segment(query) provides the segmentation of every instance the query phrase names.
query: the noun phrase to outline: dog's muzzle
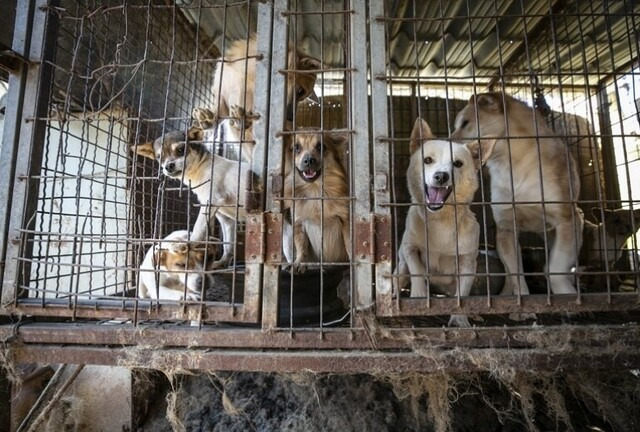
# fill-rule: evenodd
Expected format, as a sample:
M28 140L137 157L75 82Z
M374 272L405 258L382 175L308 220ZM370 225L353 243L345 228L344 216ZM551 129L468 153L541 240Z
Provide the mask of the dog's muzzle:
M164 174L170 177L177 177L181 175L182 171L178 169L175 163L174 162L170 162L165 164L164 163L163 168Z
M310 155L305 155L302 159L296 168L300 176L304 181L308 182L312 182L316 180L320 176L321 172L321 165L318 160L314 157Z

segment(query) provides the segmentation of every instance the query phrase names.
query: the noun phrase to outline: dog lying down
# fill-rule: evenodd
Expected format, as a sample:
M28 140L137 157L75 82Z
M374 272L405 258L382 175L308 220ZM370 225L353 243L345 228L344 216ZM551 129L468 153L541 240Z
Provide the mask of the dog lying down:
M202 142L203 130L192 127L186 134L182 131L170 132L152 142L146 142L135 147L135 151L140 155L158 161L164 175L181 181L195 193L201 206L191 236L191 241L204 241L210 234L210 227L214 219L218 220L221 226L224 244L222 257L208 266L209 270L228 266L232 259L236 232L236 221L244 221L246 217L244 202L247 177L249 173L249 164L245 162L232 161L211 153Z
M478 187L478 172L483 162L491 155L496 140L472 141L464 144L434 139L428 124L420 118L416 122L410 138L410 161L407 173L407 181L412 203L407 216L406 227L398 253L399 260L396 272L399 277L399 285L404 286L411 279L411 297L426 297L429 293L428 284L436 285L450 295L466 296L470 293L476 272L480 227L469 206ZM451 315L449 326L469 326L468 318L464 315Z
M205 270L205 261L208 257L205 249L199 248L194 244L188 244L189 232L185 230L173 231L159 243L149 248L140 267L138 288L140 298L199 301L206 285Z
M230 132L227 143L241 143L240 151L243 159L248 161L252 159L254 146L252 122L254 103L254 90L256 78L256 35L252 34L248 40L238 40L231 42L227 48L222 63L218 64L214 73L212 88L214 92L213 102L210 108L199 107L194 109L193 114L194 121L193 125L201 129L211 129L217 124L219 119L229 118ZM312 95L316 79L316 73L322 68L322 64L319 60L304 54L290 44L288 50L287 69L295 72L288 72L286 81L287 89L287 120L292 121L297 104Z

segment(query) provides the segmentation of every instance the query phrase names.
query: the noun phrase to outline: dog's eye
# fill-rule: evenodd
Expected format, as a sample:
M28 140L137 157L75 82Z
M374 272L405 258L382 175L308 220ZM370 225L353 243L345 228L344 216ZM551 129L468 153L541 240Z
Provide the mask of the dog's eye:
M184 269L186 267L185 263L181 263L179 262L175 264L177 268Z
M185 145L183 144L176 147L175 152L177 156L183 156L185 151Z
M463 166L463 162L459 160L457 160L452 164L457 168L459 168Z
M316 151L321 151L323 149L323 145L322 142L318 142L315 147Z
M302 87L298 87L297 92L296 94L298 98L300 98L304 95L305 91L306 90Z
M469 123L469 121L468 120L464 120L461 126L461 128L465 128Z
M429 156L428 156L424 158L424 162L425 164L429 164L433 163L433 158Z
M301 151L301 145L296 143L293 148L295 153L297 154L298 153Z

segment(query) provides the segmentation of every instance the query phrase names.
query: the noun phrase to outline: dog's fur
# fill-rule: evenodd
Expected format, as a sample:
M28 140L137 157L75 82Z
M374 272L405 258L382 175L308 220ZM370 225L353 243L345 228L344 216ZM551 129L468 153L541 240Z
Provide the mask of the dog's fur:
M190 239L194 241L204 241L209 235L209 227L215 217L220 223L224 242L222 258L210 264L209 269L213 269L227 266L233 257L233 247L236 231L236 221L243 221L246 217L244 202L246 183L249 167L247 162L232 161L211 153L202 143L203 131L197 128L190 128L185 137L185 132L170 132L152 142L148 142L136 146L136 152L141 155L158 161L164 174L169 177L180 180L195 193L201 206Z
M297 199L285 201L285 206L293 215L293 236L296 256L292 268L293 273L300 273L306 270L305 262L318 261L322 254L323 262L342 262L348 260L351 250L348 194L349 190L346 171L343 165L344 149L347 137L313 129L306 129L300 131L288 140L285 163L286 176L284 194L285 198L295 197Z
M605 262L611 268L615 262L622 257L622 249L628 238L640 229L640 210L618 209L613 210L607 209L594 208L592 212L598 223L593 223L585 219L584 232L584 239L579 262L581 267L605 269ZM604 219L601 218L604 213Z
M492 208L497 230L497 249L508 275L502 294L510 294L514 292L529 293L522 271L522 260L518 237L520 231L540 233L550 229L555 229L555 239L548 264L552 293L576 293L568 274L576 260L581 243L583 218L575 203L578 199L580 186L576 164L563 143L555 137L540 114L534 115L534 111L523 103L502 93L486 93L471 97L466 107L457 115L452 139L457 141L482 137L498 137L493 153L486 163L490 174ZM546 227L543 221L543 212L546 219Z
M171 233L160 242L149 248L140 267L139 282L139 294L141 298L184 300L186 291L186 300L200 300L205 279L203 274L206 256L206 251L197 249L195 245L188 244L189 238L189 232L185 230L179 230Z
M203 129L210 129L222 118L230 117L230 129L234 136L229 141L242 142L242 157L247 160L252 160L254 145L252 127L256 62L256 37L253 33L248 40L237 40L230 43L222 62L215 70L213 82L214 99L212 108L195 108L193 114L194 126ZM287 74L287 120L292 120L297 103L312 95L317 71L322 68L322 64L319 60L305 55L290 44L288 52L288 61L287 68L291 70L306 71L295 73L291 72Z
M405 230L399 251L398 276L411 274L411 297L425 297L428 293L426 281L453 295L468 296L472 287L477 261L480 227L469 206L478 187L478 173L483 161L490 155L495 141L491 140L475 141L463 144L434 139L428 124L418 117L411 135L410 144L411 157L407 173L408 187L413 205L409 208ZM469 326L468 318L463 315L452 315L448 325ZM400 278L400 285L406 284L407 278Z

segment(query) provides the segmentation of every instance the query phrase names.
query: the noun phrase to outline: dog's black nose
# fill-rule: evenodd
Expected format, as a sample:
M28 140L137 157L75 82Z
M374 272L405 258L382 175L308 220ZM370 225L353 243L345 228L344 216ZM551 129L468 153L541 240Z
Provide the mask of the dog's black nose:
M441 185L442 185L448 182L450 177L448 172L436 172L433 177L436 182Z
M308 155L303 158L302 162L305 167L310 167L315 165L317 161L313 156L309 155Z
M175 169L175 164L174 162L170 162L170 163L165 164L165 170L168 172L173 172Z

